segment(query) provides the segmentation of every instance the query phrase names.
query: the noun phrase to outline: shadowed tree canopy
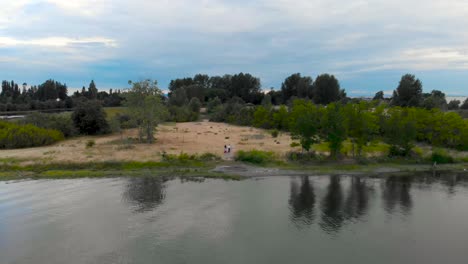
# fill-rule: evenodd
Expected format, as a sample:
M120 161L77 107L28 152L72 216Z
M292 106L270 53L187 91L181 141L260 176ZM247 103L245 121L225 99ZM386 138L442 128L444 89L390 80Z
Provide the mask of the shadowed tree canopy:
M438 90L434 90L429 94L427 95L423 102L422 106L427 109L438 108L444 110L448 109L447 108L447 102L444 93Z
M322 74L317 77L313 85L313 101L318 104L327 104L338 101L340 100L342 95L345 96L344 91L340 91L340 86L338 81L334 75Z
M58 98L61 100L65 100L67 96L67 88L66 84L62 84L58 82L51 79L38 86L36 96L37 94L37 98L41 101L51 100L55 100Z
M376 93L373 99L374 100L383 100L384 98L384 92L382 91L380 91Z
M451 110L455 110L459 109L460 103L460 101L458 100L451 100L448 104L448 109Z
M239 73L231 77L231 84L229 88L229 93L231 97L237 96L246 102L254 103L258 94L261 94L260 83L260 79L255 77L248 73ZM262 100L260 99L259 103Z
M313 81L311 77L307 76L301 77L301 73L295 73L285 79L286 80L282 83L281 90L284 103L289 100L293 96L300 98L312 98L312 93Z
M179 87L181 88L178 88L171 93L169 97L169 104L171 105L180 106L178 107L186 105L188 102L188 97L186 91L184 87Z
M109 132L109 126L106 119L106 115L101 105L98 101L84 101L77 106L74 111L72 115L72 119L76 127L81 134L93 135L98 134L104 134Z
M468 109L468 98L467 98L460 107L460 109Z
M96 86L94 82L94 80L92 80L89 85L88 91L89 95L89 99L97 99L97 97L98 91Z
M392 105L398 106L409 107L413 106L416 107L421 105L423 96L422 95L422 82L413 75L409 74L403 75L397 88L393 93L392 101Z

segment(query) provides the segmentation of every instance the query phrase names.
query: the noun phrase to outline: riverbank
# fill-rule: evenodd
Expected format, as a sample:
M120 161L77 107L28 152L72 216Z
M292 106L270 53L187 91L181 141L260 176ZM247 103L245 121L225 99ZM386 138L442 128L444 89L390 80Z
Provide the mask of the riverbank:
M137 142L138 134L137 129L128 129L116 134L92 136L82 136L68 139L48 146L29 148L0 150L0 160L19 160L22 164L41 163L67 163L114 162L148 162L161 161L164 153L177 155L184 153L191 155L205 153L212 153L224 160L231 160L236 152L243 151L260 150L274 153L277 159L283 159L289 152L300 152L301 148L297 140L292 140L289 133L279 133L275 138L269 130L205 121L197 122L175 123L166 123L158 126L156 134L156 142L152 144L142 144ZM364 156L369 158L386 156L389 150L389 146L382 142L376 142L363 148ZM457 151L450 149L445 149L451 156L459 160L468 162L468 152ZM311 147L316 153L326 157L329 151L326 143L319 143ZM431 146L419 144L413 150L421 155L429 155L432 151ZM344 142L343 155L352 156L351 151L352 147L349 142ZM230 145L233 153L227 154L223 153L225 145Z
M384 177L392 175L405 174L417 172L450 172L468 174L468 163L462 163L438 165L435 169L430 164L402 164L388 163L364 165L358 164L342 164L336 163L303 165L295 164L272 163L261 166L255 166L247 163L230 161L213 161L191 160L179 161L174 160L158 162L105 162L83 163L60 163L38 164L20 165L14 162L0 164L0 180L37 179L95 178L108 177L132 177L145 176L190 177L217 178L235 180L254 177L291 176L336 175L365 175L375 177Z

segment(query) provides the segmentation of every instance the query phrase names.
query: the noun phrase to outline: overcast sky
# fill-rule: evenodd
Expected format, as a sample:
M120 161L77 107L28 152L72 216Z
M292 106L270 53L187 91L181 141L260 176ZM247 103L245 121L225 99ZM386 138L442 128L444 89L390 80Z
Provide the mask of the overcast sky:
M329 0L241 0L233 1L211 0L196 1L180 0L152 1L134 0L0 0L0 79L14 80L20 83L38 84L51 77L65 83L70 87L87 86L92 78L99 88L127 88L127 81L148 78L156 79L164 89L172 78L191 76L197 73L216 74L248 72L261 78L263 88L279 87L286 76L296 72L314 77L325 72L334 74L350 95L373 94L379 90L389 91L395 89L402 74L413 73L423 82L424 90L440 89L451 95L468 95L468 0L375 0L371 1Z

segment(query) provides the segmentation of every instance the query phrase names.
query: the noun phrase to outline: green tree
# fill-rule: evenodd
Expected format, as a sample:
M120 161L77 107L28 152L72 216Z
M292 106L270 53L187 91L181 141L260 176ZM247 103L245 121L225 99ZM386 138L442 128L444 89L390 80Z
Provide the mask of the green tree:
M272 99L270 94L266 94L263 98L261 104L263 106L268 109L271 109L272 105Z
M448 104L448 109L451 110L455 110L459 109L460 103L460 101L458 100L451 100Z
M141 142L152 143L154 142L154 131L156 126L166 118L168 113L166 108L161 101L162 94L161 90L157 87L157 81L145 80L138 82L132 83L132 88L127 91L124 95L126 102L125 102L130 116L134 119L139 129L139 138Z
M312 98L312 93L313 81L311 77L306 76L302 77L300 73L295 73L285 79L281 86L281 91L284 103L286 102L293 96L300 98Z
M317 77L313 85L313 101L317 104L321 104L325 105L330 103L335 102L340 100L342 96L345 96L345 92L340 90L340 86L338 81L334 75L322 74Z
M227 88L231 97L235 96L239 97L246 102L250 102L254 103L254 98L255 100L256 95L261 93L260 86L261 88L260 79L255 77L248 73L240 73L233 75L230 79L230 84Z
M467 98L460 107L460 109L468 109L468 98Z
M188 105L189 109L193 112L198 114L199 113L201 108L201 104L200 100L196 97L192 97Z
M273 117L274 127L280 130L287 130L289 125L289 113L287 108L285 107L287 106L282 105L278 110L273 113Z
M348 135L351 140L353 147L353 156L357 155L359 158L362 154L362 150L363 146L367 145L373 138L377 132L378 128L377 121L377 117L373 113L369 111L369 105L363 101L357 104L350 104L346 105L345 110L345 114L347 118L347 127Z
M183 88L178 88L173 91L169 94L169 104L172 105L178 106L180 107L188 104L188 99L187 94L185 88L181 87Z
M271 113L269 109L263 106L258 106L255 111L254 114L254 118L253 125L257 127L264 128L271 128L272 126L272 124Z
M72 119L74 123L80 134L92 135L110 133L109 125L106 119L106 115L100 103L96 101L90 101L85 101L79 104L75 109L72 114Z
M433 90L429 96L425 98L422 104L423 107L427 109L438 108L444 110L448 109L447 108L447 104L444 93L438 90Z
M98 91L96 86L94 82L94 80L92 80L89 85L88 90L89 99L93 100L97 99Z
M340 104L332 103L326 107L325 112L323 116L322 123L322 134L328 143L330 151L330 157L336 158L342 149L343 143L346 138L346 134L345 117L344 113L343 108Z
M384 100L384 92L382 91L378 91L373 98L373 100Z
M290 115L290 130L293 138L299 138L301 146L304 150L309 151L313 143L317 143L319 139L318 135L320 123L320 112L318 107L310 102L303 100L298 99L293 101L292 109Z
M222 102L221 101L218 97L214 97L214 98L208 101L207 106L207 113L211 114L211 113L215 112L218 107L221 106Z
M394 107L389 109L388 109L386 118L385 123L383 127L384 131L384 139L387 143L391 145L390 152L390 156L408 156L413 148L413 143L416 137L416 119L406 108L406 110L399 107Z
M413 75L409 74L402 75L402 77L397 88L393 93L392 101L392 105L405 107L412 106L420 106L422 102L422 82Z

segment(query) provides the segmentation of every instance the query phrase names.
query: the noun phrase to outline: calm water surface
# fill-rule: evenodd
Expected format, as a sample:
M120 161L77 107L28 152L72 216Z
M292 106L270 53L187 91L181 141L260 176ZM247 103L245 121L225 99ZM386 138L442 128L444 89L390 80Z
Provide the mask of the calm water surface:
M442 175L435 177L428 175L416 175L409 177L394 177L379 179L342 176L274 177L238 181L204 180L199 182L176 179L146 178L80 179L68 180L37 180L13 182L0 182L0 263L257 263L468 263L468 181L460 175Z

